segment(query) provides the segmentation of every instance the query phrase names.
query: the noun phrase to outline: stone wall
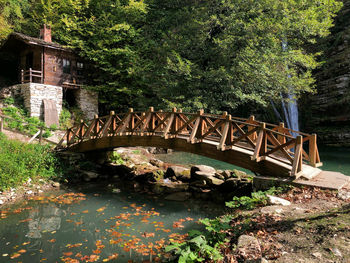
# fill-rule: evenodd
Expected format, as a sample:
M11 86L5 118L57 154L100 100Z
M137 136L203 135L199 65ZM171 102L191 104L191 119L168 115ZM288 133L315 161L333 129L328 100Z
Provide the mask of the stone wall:
M95 114L98 114L98 94L95 92L84 89L79 89L76 94L76 99L78 106L82 111L87 119L93 119Z
M318 43L320 50L324 52L323 60L326 62L318 72L315 72L317 90L316 94L305 99L304 104L302 109L304 129L305 131L317 133L320 141L327 144L335 144L350 145L350 0L344 0L344 4L343 8L339 13L335 21L335 25L331 30L331 35L326 39Z
M10 87L14 95L21 95L24 100L24 105L27 109L31 117L38 117L43 119L43 100L46 99L52 100L55 102L58 114L59 115L62 110L62 104L63 94L62 87L55 86L43 84L33 83L27 83L23 84L20 84Z

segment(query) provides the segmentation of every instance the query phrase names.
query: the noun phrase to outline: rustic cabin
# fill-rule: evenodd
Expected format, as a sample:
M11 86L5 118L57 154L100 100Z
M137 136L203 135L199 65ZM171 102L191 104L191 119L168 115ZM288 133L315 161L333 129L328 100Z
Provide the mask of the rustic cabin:
M49 123L57 123L60 112L62 108L62 100L66 101L69 106L79 106L85 114L87 118L92 118L97 112L97 94L84 89L83 87L86 82L85 74L86 64L72 49L63 46L57 43L52 42L51 28L45 25L40 31L39 39L19 33L11 33L0 49L0 60L2 60L0 70L1 79L0 81L2 86L11 86L20 89L19 93L24 97L25 105L32 116L37 116L45 119L54 113L54 121L48 120ZM56 109L52 109L56 104ZM48 114L47 111L53 111ZM46 103L47 108L45 113Z

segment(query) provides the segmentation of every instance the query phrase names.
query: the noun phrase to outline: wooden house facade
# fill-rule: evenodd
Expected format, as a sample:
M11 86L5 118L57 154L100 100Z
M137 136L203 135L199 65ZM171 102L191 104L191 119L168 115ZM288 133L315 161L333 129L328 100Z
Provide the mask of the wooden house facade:
M40 32L40 38L35 38L19 33L12 33L0 49L0 52L5 52L12 53L17 59L18 82L23 83L33 82L34 83L40 83L48 85L61 86L67 88L79 88L79 86L85 84L84 71L86 66L84 62L80 57L76 55L74 51L59 44L52 42L51 31L49 27L44 26Z

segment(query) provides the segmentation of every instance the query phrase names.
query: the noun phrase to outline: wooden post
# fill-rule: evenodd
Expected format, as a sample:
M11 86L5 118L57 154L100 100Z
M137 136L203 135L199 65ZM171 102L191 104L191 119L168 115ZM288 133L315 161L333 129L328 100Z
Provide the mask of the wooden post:
M30 68L29 71L29 82L32 83L32 68Z
M192 144L195 143L195 138L197 134L198 129L200 126L201 120L201 116L202 114L203 116L204 110L200 110L199 112L198 110L198 115L196 116L198 116L195 123L190 135L189 140L188 138L188 142Z
M309 149L310 165L314 167L316 167L317 159L317 136L316 134L312 134L310 137L309 142Z
M231 115L227 115L225 116L226 120L225 121L223 130L222 135L220 139L219 145L217 147L218 150L224 151L226 149L225 144L227 137L228 132L230 127L231 117Z
M96 138L99 132L100 128L99 120L99 116L96 114L95 116L94 114L95 125L95 129L94 127L95 132L95 136L94 137Z
M254 124L255 122L255 116L253 115L251 115L248 120L248 132L249 132L255 128L254 126L250 126L249 124ZM248 136L253 142L255 142L257 138L257 134L255 131L252 135Z
M5 119L1 116L0 117L0 132L3 132L4 127L4 123Z
M173 120L174 122L170 130L170 133L174 134L178 129L179 127L179 121L177 115L177 109L175 106L172 110L174 116L174 120Z
M302 170L302 162L303 138L302 136L297 136L295 144L295 148L294 159L291 172L291 176L294 177L298 177L298 175Z
M133 114L133 108L129 108L130 121L129 122L129 129L132 130L134 129L134 123L135 125L134 120L135 118Z
M282 122L279 123L278 132L284 134L285 126L286 125ZM280 144L282 144L286 143L286 137L285 137L281 135L277 135L277 138Z
M24 71L22 68L21 73L21 82L23 85L24 81Z
M84 131L84 120L81 119L80 122L79 137L80 141L84 140L83 139Z
M256 148L255 146L253 157L252 155L251 160L255 160L258 162L262 160L264 160L265 157L260 157L260 155L266 153L266 150L264 151L266 145L264 145L264 141L266 141L266 135L265 133L266 123L261 123L260 125L260 129L256 144Z

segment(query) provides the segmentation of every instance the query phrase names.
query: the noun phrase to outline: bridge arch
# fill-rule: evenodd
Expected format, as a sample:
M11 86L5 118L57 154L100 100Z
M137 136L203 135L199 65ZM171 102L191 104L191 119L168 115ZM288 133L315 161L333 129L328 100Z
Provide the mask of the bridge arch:
M68 129L56 149L80 152L89 152L107 150L118 147L137 146L149 146L167 148L201 155L236 165L262 175L281 177L290 177L295 178L315 172L321 164L318 152L315 134L310 135L285 128L283 124L275 125L257 121L253 116L247 119L233 117L225 112L221 115L204 114L202 110L197 113L184 113L180 110L178 111L174 108L171 112L155 111L151 108L145 112L134 112L131 108L127 113L117 114L112 112L107 116L100 117L96 116L93 120L81 123Z

